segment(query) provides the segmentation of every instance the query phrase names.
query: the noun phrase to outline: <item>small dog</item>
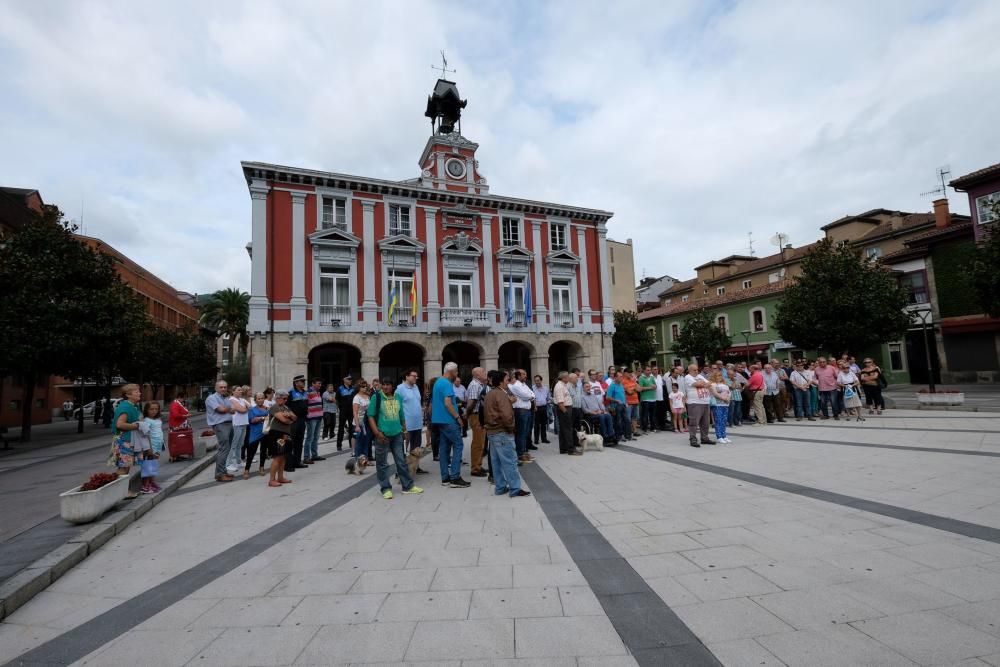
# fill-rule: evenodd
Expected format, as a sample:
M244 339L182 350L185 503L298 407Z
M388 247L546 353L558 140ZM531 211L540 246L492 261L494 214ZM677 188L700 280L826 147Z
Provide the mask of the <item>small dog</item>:
M359 475L363 474L368 462L366 457L362 455L359 457L352 457L347 460L345 467L347 474L355 474Z
M429 454L431 450L427 447L420 446L411 449L406 458L407 465L411 479L415 479L420 459Z
M586 431L582 430L577 432L577 437L579 445L584 452L589 448L599 451L603 451L604 447L604 442L603 437L599 434L588 434Z

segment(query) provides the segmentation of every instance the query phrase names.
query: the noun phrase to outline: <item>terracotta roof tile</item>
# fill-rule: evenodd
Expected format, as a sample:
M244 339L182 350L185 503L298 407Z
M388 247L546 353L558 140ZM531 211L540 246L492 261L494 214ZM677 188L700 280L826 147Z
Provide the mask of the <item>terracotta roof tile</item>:
M997 163L951 180L949 184L952 188L959 189L974 184L978 181L985 180L990 177L995 177L1000 178L1000 163Z
M736 272L704 281L709 285L729 280L741 276L756 273L781 264L800 260L820 242L818 241L804 246L785 250L784 254L780 253L757 259L755 261L742 264Z
M662 298L669 295L682 293L691 289L697 284L698 280L696 277L688 280L674 283L670 288L660 293L658 296Z

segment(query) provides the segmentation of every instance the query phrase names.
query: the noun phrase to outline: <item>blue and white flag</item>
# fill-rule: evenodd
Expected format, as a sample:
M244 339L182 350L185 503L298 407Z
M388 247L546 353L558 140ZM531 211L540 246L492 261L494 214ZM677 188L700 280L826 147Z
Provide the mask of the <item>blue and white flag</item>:
M530 274L527 276L524 295L524 310L525 322L528 323L532 321L532 301L531 280Z
M508 288L506 310L506 321L508 326L512 323L514 315L514 305L513 282L512 274L509 274Z

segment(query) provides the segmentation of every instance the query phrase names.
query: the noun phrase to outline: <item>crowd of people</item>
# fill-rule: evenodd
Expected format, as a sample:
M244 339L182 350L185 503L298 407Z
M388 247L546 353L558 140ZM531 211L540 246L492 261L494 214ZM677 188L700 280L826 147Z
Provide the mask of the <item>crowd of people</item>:
M413 477L428 473L417 464L411 476L406 456L429 445L444 487L463 489L472 486L462 475L462 465L470 465L469 476L488 479L497 495L526 496L517 467L535 462L531 452L548 442L550 431L557 435L560 455L581 456L578 437L597 432L609 446L665 430L687 435L691 447L730 442L729 428L787 421L852 418L863 422L863 405L871 415L883 412L884 373L871 357L859 365L847 354L837 360L776 359L769 362L678 366L665 373L653 365L634 369L611 366L604 372L561 371L550 391L540 374L530 379L525 369L499 370L472 369L470 385L464 386L455 363L445 364L442 374L421 386L418 370L409 369L398 384L389 378L357 381L349 375L337 386L297 374L288 390L252 392L249 386L233 386L221 379L205 402L207 421L218 441L214 479L220 483L250 478L254 460L258 460L257 475L264 478L266 458L272 459L266 485L277 487L294 482L287 474L327 460L319 451L320 441L335 441L337 450L351 449L351 469L360 472L373 460L382 497L392 499L391 456L403 494L423 493ZM156 463L165 444L158 402L150 401L139 411L140 387L126 384L113 416L113 440L108 462L126 475L134 464L142 467L142 493L156 493ZM168 424L171 431L187 427L188 412L181 392L170 408ZM463 464L464 438L472 431L469 464Z

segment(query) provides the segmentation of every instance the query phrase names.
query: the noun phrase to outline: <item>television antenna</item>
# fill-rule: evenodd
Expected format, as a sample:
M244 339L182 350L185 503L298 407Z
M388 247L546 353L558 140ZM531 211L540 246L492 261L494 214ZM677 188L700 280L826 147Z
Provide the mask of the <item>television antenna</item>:
M782 258L782 262L784 262L785 256L784 257L786 243L787 244L790 238L788 234L779 231L770 238L770 244L778 246Z
M937 170L937 177L941 184L936 189L921 193L921 196L938 195L942 198L948 199L948 194L946 184L946 177L951 174L950 165L942 165Z
M752 236L752 232L748 232L748 244L749 254L752 258L754 255L754 242Z

